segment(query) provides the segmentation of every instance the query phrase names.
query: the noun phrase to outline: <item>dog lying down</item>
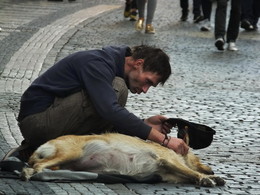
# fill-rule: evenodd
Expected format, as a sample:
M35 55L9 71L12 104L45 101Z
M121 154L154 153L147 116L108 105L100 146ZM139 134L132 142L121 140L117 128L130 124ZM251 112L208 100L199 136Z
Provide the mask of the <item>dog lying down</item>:
M172 150L151 141L145 141L138 138L116 133L106 133L108 134L80 136L71 135L63 136L47 142L39 147L30 158L29 161L30 168L24 168L21 175L23 180L29 180L31 176L35 173L41 172L44 168L55 169L67 169L77 171L84 171L111 174L118 174L131 176L135 178L142 178L154 174L156 174L160 176L163 182L196 184L202 186L211 187L216 186L222 186L226 183L221 177L215 176L211 168L208 166L202 164L197 156L190 152L185 156L178 155Z

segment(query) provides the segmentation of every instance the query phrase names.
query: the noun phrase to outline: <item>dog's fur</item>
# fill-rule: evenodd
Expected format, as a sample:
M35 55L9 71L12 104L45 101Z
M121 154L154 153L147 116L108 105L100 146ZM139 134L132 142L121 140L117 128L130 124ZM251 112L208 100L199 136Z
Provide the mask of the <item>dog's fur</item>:
M221 186L225 184L225 182L222 178L213 175L211 168L205 165L201 164L199 158L190 152L185 156L178 155L172 150L150 141L145 141L135 137L114 133L110 133L106 134L98 135L76 136L72 135L64 136L49 141L38 148L30 158L28 163L33 168L24 168L22 172L22 179L27 180L35 173L41 172L44 168L59 169L65 169L85 171L90 171L100 173L106 173L128 175L138 178L142 178L154 174L156 174L160 176L164 182L176 183L191 183L203 186L212 187L216 185Z

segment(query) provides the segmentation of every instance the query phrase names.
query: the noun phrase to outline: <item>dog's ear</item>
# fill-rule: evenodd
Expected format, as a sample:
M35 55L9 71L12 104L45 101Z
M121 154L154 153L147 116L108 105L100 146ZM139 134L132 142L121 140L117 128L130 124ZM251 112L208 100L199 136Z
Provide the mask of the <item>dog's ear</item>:
M177 137L183 139L191 148L196 149L200 149L208 147L212 142L213 140L213 136L216 132L216 131L209 127L205 125L200 124L191 122L188 121L180 118L170 118L165 121L173 126L177 126L178 128L178 130Z

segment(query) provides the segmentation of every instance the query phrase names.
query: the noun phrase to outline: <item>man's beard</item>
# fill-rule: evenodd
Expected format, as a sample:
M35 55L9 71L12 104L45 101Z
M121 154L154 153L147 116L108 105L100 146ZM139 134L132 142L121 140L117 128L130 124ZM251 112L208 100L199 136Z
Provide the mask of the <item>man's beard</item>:
M129 77L127 75L124 79L128 89L130 89L129 86L130 88L129 83Z

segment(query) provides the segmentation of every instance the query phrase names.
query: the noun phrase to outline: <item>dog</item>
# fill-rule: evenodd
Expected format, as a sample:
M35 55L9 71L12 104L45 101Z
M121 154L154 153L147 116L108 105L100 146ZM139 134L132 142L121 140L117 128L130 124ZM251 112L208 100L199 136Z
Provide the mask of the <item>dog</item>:
M32 175L41 171L45 168L54 169L67 169L77 171L86 171L100 173L127 175L136 178L143 178L150 175L155 174L161 177L162 182L195 184L201 186L209 187L222 186L226 183L221 177L215 176L211 168L201 163L199 158L189 151L187 155L183 156L174 152L174 151L152 141L146 141L136 137L115 133L105 133L107 134L95 135L88 135L82 136L70 135L62 136L47 142L39 147L32 155L29 159L28 163L30 167L24 168L21 174L22 180L29 180Z

